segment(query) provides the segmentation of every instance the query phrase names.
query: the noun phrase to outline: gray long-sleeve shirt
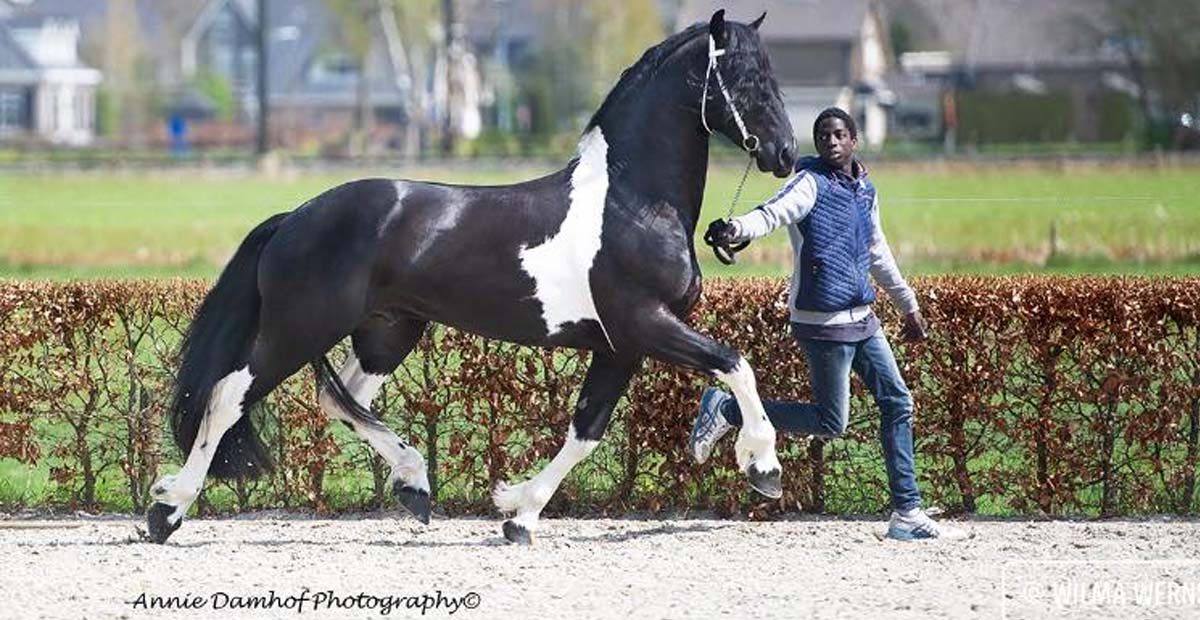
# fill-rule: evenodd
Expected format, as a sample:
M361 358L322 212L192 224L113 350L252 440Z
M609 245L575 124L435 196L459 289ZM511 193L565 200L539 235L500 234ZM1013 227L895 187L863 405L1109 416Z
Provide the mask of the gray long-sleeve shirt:
M801 324L831 326L860 323L874 316L869 305L838 312L814 312L796 309L795 302L803 275L800 264L804 238L797 224L807 217L816 203L817 185L809 171L800 171L770 200L748 213L733 219L738 235L738 241L750 240L762 237L782 226L787 226L794 255L794 264L789 301L792 322ZM886 291L895 304L906 314L919 310L916 295L900 273L881 226L877 194L871 212L872 238L869 245L871 275Z

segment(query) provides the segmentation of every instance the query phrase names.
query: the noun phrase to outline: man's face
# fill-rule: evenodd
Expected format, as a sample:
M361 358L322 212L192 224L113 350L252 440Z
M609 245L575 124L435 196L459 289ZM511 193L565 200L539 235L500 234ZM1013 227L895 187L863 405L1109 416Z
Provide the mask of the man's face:
M828 164L837 168L843 168L851 161L857 145L857 139L853 136L843 120L835 117L824 118L817 127L814 136L815 146L820 157Z

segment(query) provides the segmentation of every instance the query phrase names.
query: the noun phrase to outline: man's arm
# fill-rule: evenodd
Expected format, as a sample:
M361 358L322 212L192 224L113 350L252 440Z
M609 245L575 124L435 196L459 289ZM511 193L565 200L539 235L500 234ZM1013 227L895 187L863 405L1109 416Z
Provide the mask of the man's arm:
M815 204L816 198L816 183L808 172L801 172L792 179L769 200L752 211L731 220L736 229L736 241L740 242L759 238L768 234L778 228L805 219Z
M893 301L905 316L904 335L906 340L920 340L925 337L926 325L920 311L915 293L903 277L895 260L882 228L877 195L871 211L873 233L870 247L871 265L870 270L873 277L885 290Z

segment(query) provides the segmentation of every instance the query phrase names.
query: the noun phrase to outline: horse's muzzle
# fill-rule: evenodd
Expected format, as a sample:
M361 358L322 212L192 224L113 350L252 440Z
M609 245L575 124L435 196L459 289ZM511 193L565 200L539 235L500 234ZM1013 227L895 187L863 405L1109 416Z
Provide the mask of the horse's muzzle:
M759 170L763 172L770 172L780 178L785 178L791 174L796 161L798 150L794 137L789 136L786 138L773 141L765 141L760 147L756 154L756 160Z

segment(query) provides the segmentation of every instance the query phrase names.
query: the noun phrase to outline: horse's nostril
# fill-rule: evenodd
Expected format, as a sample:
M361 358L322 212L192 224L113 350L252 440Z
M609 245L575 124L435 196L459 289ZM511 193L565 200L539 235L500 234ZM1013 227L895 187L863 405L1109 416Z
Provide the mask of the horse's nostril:
M786 145L780 150L779 159L779 163L781 167L790 168L793 161L793 154L792 145Z

